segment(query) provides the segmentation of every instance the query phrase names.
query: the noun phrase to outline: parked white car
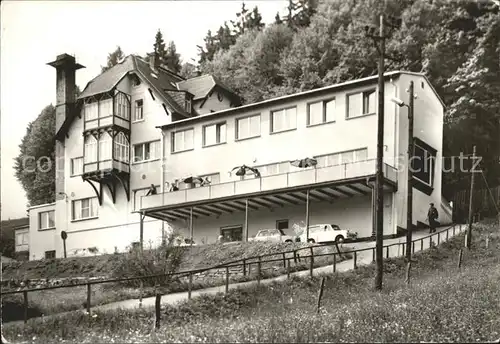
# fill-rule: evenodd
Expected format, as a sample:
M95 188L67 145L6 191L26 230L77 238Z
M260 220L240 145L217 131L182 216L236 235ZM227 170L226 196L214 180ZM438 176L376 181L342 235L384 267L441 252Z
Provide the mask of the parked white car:
M293 242L295 237L285 234L283 230L279 229L263 229L258 231L258 232L254 238L252 238L252 241L261 241L282 242Z
M307 232L304 228L298 236L300 242L321 243L333 242L342 243L345 239L349 238L349 239L357 237L357 233L345 229L341 229L338 225L332 224L319 224L309 226L309 236L306 241Z

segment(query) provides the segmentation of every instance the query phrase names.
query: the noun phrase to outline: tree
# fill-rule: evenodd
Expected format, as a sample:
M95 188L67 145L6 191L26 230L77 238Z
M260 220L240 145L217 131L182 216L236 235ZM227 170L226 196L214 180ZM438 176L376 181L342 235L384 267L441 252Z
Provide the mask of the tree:
M168 69L174 72L175 73L179 73L181 69L180 54L177 53L175 43L172 41L170 41L165 54L164 63Z
M112 67L120 62L125 56L123 52L120 47L121 46L117 46L117 48L112 53L108 54L107 62L107 66L101 66L101 73L103 73Z
M213 58L218 49L218 44L217 39L214 35L213 37L211 30L208 30L207 34L204 39L205 45L205 47L199 46L198 44L199 53L200 57L199 62L201 64L207 61L211 61Z
M184 78L187 79L193 78L197 76L198 76L198 72L196 66L188 62L187 62L183 64L179 74Z
M54 140L55 132L55 107L51 104L43 109L37 119L28 124L26 133L19 146L20 150L20 154L15 158L15 175L25 191L30 206L54 202L55 200L55 144Z
M167 58L167 51L166 51L162 33L161 32L159 28L158 30L155 37L154 49L154 53L161 63L165 63L165 62Z
M278 24L282 24L283 22L283 21L280 16L279 12L277 12L275 18L275 22L273 23Z

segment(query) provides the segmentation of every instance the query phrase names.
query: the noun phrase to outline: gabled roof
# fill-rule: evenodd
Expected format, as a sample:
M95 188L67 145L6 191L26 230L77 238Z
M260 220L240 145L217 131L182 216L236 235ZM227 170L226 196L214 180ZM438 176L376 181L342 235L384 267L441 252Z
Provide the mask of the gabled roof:
M188 91L190 93L194 96L193 100L205 99L216 86L218 86L235 96L239 98L236 93L227 87L223 84L217 79L211 75L203 75L186 80L178 82L177 85L180 90Z

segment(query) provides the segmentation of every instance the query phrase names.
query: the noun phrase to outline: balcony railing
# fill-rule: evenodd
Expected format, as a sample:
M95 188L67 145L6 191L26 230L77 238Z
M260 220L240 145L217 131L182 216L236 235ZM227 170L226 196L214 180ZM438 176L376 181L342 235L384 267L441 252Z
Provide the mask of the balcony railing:
M376 160L362 161L318 168L310 168L298 171L266 176L259 178L245 179L206 186L180 190L176 191L141 197L141 209L199 201L253 193L306 185L368 176L376 174ZM395 182L397 181L397 170L390 165L384 164L384 177L389 180Z

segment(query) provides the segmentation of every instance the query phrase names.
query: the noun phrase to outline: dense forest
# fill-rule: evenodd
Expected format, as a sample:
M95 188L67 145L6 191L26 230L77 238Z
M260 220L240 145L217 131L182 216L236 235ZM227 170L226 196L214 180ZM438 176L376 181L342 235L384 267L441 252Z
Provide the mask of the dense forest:
M384 0L290 0L288 8L284 9L284 15L276 14L274 22L265 25L257 6L249 11L244 3L234 18L222 23L218 30L207 32L203 46L199 46L198 66L187 62L183 63L174 42L164 43L162 33L157 31L152 52L144 54L156 53L170 69L188 78L201 73L211 73L243 97L245 103L253 102L377 74L378 53L371 39L366 36L364 26L376 26L381 11L387 16L401 19L401 24L388 30L386 70L404 70L425 73L446 104L444 155L449 159L454 156L471 154L474 144L482 160L481 167L490 186L500 185L500 5L497 1L483 0ZM30 153L39 156L35 149L46 149L47 144L38 140L54 141L49 135L37 134L37 127L45 133L53 121L46 113L53 113L48 107L30 126L22 142L16 171L32 205L48 201L37 198L34 192L40 185L49 186L46 176L37 176L22 170L20 163L24 154ZM453 191L467 187L471 174L454 172L444 174L445 182L443 193L449 198ZM125 55L118 46L109 56L103 71L117 63ZM53 193L47 192L47 197L53 197ZM50 124L41 125L42 121Z

